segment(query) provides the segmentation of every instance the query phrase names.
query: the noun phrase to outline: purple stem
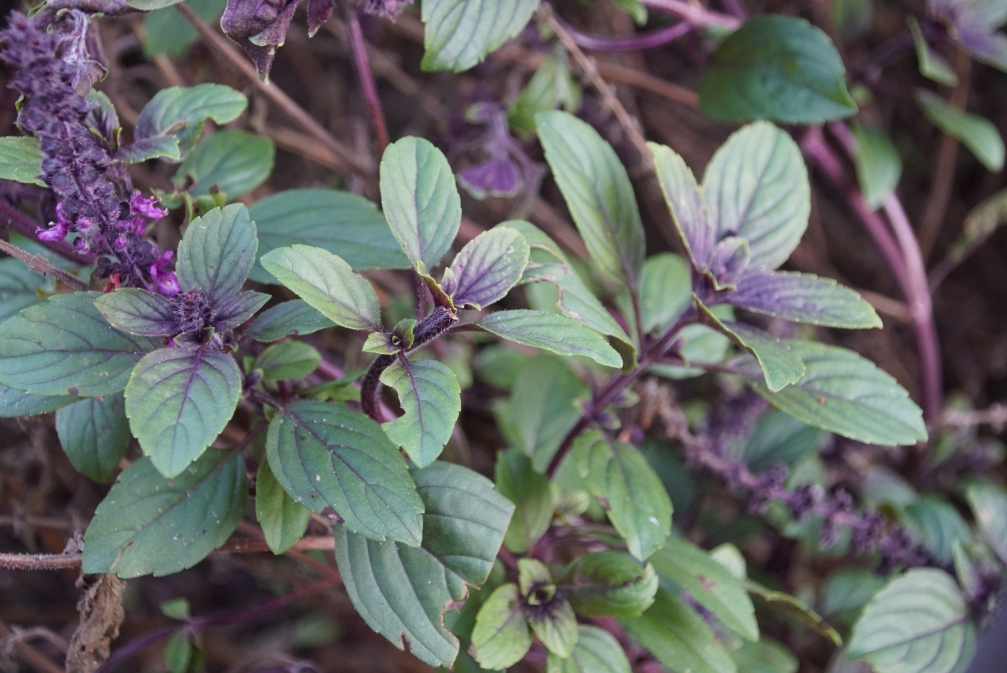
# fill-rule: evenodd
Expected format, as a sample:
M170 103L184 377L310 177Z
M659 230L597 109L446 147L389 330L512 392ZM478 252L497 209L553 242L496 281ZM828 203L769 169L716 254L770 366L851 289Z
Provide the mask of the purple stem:
M638 51L662 46L688 34L695 26L686 20L662 29L643 34L625 38L609 38L593 36L581 32L561 21L564 27L578 45L584 48L596 51L611 52Z
M643 5L681 18L697 27L708 26L720 26L730 29L737 29L742 25L743 19L713 11L700 6L692 4L683 0L641 0Z
M364 97L370 111L380 149L382 155L389 143L389 137L383 111L368 57L367 47L360 23L358 12L352 6L348 11L348 23L353 54Z
M859 191L847 180L840 162L823 138L820 127L812 127L801 141L802 151L814 161L829 180L844 193L851 208L859 217L879 247L894 275L909 306L915 334L922 372L921 396L925 420L931 425L939 420L942 406L942 377L939 344L933 319L931 297L920 250L911 226L897 197L893 194L886 199L884 206L892 227L888 227L881 216L867 208ZM855 156L856 148L854 139L848 128L842 123L835 123L829 126L850 156Z
M0 213L11 229L15 230L59 255L82 266L94 263L93 256L81 254L70 244L65 241L45 241L37 238L38 224L15 208L0 200Z

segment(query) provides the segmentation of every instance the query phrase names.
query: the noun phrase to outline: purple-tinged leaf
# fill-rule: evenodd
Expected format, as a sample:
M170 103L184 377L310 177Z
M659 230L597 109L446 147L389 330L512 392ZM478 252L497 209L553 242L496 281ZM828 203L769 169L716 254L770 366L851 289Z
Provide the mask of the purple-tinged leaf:
M250 220L246 207L241 204L233 204L220 209L214 209L190 222L178 247L177 276L183 291L198 289L204 293L214 309L220 309L224 301L237 294L248 276L254 262L257 244L255 223Z
M320 330L335 326L333 322L301 299L281 303L265 311L256 317L246 333L250 337L256 341L265 342L274 341L287 336L311 334Z
M988 32L981 28L970 26L963 26L958 29L958 40L971 54L977 60L1007 73L1007 36L1001 33Z
M95 301L95 305L113 327L128 333L150 337L174 335L181 331L174 309L174 301L170 298L143 289L121 288L113 292L99 296Z
M219 331L235 328L251 318L271 299L270 295L253 291L244 291L225 300L218 309L213 318L213 327Z
M460 388L455 376L447 366L434 360L420 360L412 361L399 359L381 373L381 383L394 389L398 395L404 415L381 426L391 441L402 447L417 466L422 468L430 464L439 456L452 433L461 408Z
M715 221L711 219L710 214L701 191L692 172L681 157L670 148L654 143L648 143L654 158L655 168L660 186L680 237L695 269L699 270L703 269L716 243L717 227Z
M161 155L177 161L188 153L199 139L206 120L210 119L221 125L235 120L247 107L247 98L240 92L221 84L206 83L191 87L169 87L158 92L144 107L137 119L134 132L135 142L122 150L131 153L138 153L138 148L161 147L158 143L162 141L167 143L164 147L174 153ZM141 160L131 156L129 160L134 162Z
M445 292L451 295L455 306L482 309L502 299L521 278L529 259L530 249L522 234L515 229L499 226L491 230L482 233L464 246L445 273L442 285Z
M241 374L233 358L224 353L176 348L158 350L144 357L134 370L126 389L126 411L132 432L159 472L170 478L181 473L204 452L229 421L237 405L242 385Z
M283 45L296 9L301 0L228 0L221 21L221 27L226 35L241 46L252 60L261 79L266 83L278 47Z
M717 289L732 287L748 266L750 258L750 250L747 240L738 237L730 236L718 242L711 255L708 265L709 272L713 275Z
M530 310L510 310L495 312L472 324L482 330L520 344L550 351L565 356L579 355L589 357L605 366L619 368L622 364L622 358L599 333L574 320L561 315Z
M139 163L153 159L163 159L174 162L182 158L177 135L168 135L141 139L120 148L115 155L115 159L131 163Z
M481 200L488 196L508 198L517 194L523 185L520 169L516 163L507 158L495 158L461 172L457 176L461 186L475 198Z
M106 483L116 471L122 458L132 439L124 408L124 399L121 391L112 395L85 399L58 410L56 414L56 430L62 447L74 468L96 482Z
M836 281L807 274L788 272L746 274L739 280L735 291L728 295L727 300L731 304L759 313L787 320L824 326L850 329L867 328L880 328L882 324L874 309L856 292L840 285Z

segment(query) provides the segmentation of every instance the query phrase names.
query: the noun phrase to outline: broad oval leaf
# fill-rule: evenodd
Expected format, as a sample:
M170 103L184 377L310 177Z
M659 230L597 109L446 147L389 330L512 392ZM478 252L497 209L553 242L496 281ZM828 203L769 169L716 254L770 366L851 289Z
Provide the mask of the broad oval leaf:
M759 631L754 612L754 607L742 580L732 575L730 571L706 552L684 540L671 538L649 559L656 571L688 591L694 600L712 612L726 626L746 639L754 642L759 639Z
M798 673L799 661L785 646L774 640L764 637L755 643L744 641L740 648L731 652L731 656L740 670L746 673Z
M587 617L611 616L616 617L636 617L643 613L653 602L658 586L658 576L650 563L643 566L626 554L613 551L601 551L586 554L573 561L558 584L570 584L566 594L577 613Z
M763 415L756 424L755 429L741 451L740 457L755 473L760 473L778 464L793 465L806 455L819 447L823 434L820 429L804 424L788 414L774 410Z
M611 633L599 627L580 624L578 628L578 638L572 653L568 658L561 658L550 652L547 658L546 673L631 673L630 664L621 645Z
M411 265L402 252L384 217L372 202L355 194L327 189L294 189L280 192L257 201L248 209L257 226L259 243L258 258L274 249L299 244L321 248L338 255L356 270L375 269L406 269ZM275 283L275 279L257 263L250 275L251 280L263 283Z
M669 208L679 238L695 269L700 270L705 267L716 244L718 232L717 222L712 218L702 190L700 188L691 169L686 165L684 159L671 148L651 142L648 146L653 156L655 171L662 193Z
M0 260L0 323L17 314L26 308L44 301L38 294L37 290L45 283L45 278L41 275L30 271L21 260L10 258Z
M388 146L382 158L380 166L380 186L382 207L393 235L414 267L422 262L426 269L431 269L438 264L453 242L461 222L461 204L454 177L449 164L443 153L427 140L414 137L406 137Z
M443 291L452 296L455 306L482 309L502 299L521 278L529 259L530 249L521 232L505 226L499 226L491 230L482 233L465 245L453 261L442 282Z
M475 650L475 658L481 667L496 670L506 669L521 660L530 648L532 642L529 626L525 616L521 597L516 584L507 583L494 590L480 608L472 634L472 645Z
M135 368L126 388L126 411L132 431L154 466L167 477L178 475L213 442L232 417L241 393L242 377L237 365L230 355L213 351L177 348L158 350L144 357Z
M577 641L578 634L576 616L568 601L557 596L550 602L546 611L536 611L530 608L526 610L526 618L534 634L546 647L549 653L561 657L569 657L572 653Z
M628 550L637 559L645 561L665 545L671 530L672 503L660 479L640 452L635 447L619 442L610 443L595 432L578 438L586 447L582 452L581 475L587 479L593 494L602 500L612 524L625 539Z
M422 546L411 547L393 542L378 543L351 532L344 525L336 528L336 557L338 568L352 602L368 625L401 649L408 645L410 652L431 666L452 666L459 649L458 639L443 627L444 613L466 598L469 586L480 587L488 578L514 506L495 491L491 481L466 468L442 462L436 462L428 467L412 471L425 510Z
M218 308L224 300L238 293L246 279L254 261L257 244L255 223L249 219L248 211L243 204L232 204L220 209L214 209L190 222L178 247L178 259L176 267L180 285L183 290L199 289L205 294L214 308Z
M712 56L700 85L700 104L703 112L716 119L735 122L756 119L766 119L795 124L811 124L848 117L857 112L857 107L847 91L843 61L826 33L801 18L767 14L752 18L722 42Z
M287 493L298 503L320 513L330 506L343 521L348 530L378 541L390 540L418 546L422 538L424 506L404 461L395 446L390 443L379 425L365 415L347 410L344 406L312 401L300 401L283 408L270 423L267 439L267 456L274 475Z
M250 319L263 306L271 299L270 295L253 291L243 291L230 297L219 303L212 317L212 322L215 329L219 331L233 329Z
M931 568L915 568L889 582L866 606L855 626L848 647L847 656L851 659L864 658L886 673L956 673L963 670L971 660L975 647L975 629L970 619L968 603L953 578L942 570Z
M712 223L717 229L717 240L730 236L738 236L748 241L750 250L749 268L771 270L785 262L799 242L807 227L811 204L808 174L799 148L788 134L768 122L756 122L736 132L718 149L704 173L702 189Z
M972 536L969 526L953 505L943 498L936 496L922 496L906 506L903 510L903 521L908 528L939 562L950 565L953 561L953 551L956 542L960 544L971 542Z
M114 474L132 438L125 410L124 396L121 392L101 398L85 399L58 410L56 414L56 430L62 447L74 468L93 480L103 484Z
M341 258L325 250L302 245L296 245L273 250L261 259L262 265L284 285L296 293L306 302L338 325L356 330L381 331L381 318L378 298L369 282L355 271Z
M22 183L46 187L46 183L41 179L42 169L42 156L37 138L28 137L7 136L0 138L0 179L11 180Z
M58 410L79 400L77 396L61 395L33 395L0 385L0 418L11 418L41 414Z
M993 550L1003 562L1007 564L1007 494L1002 487L987 483L977 483L969 486L966 491L966 496L980 529Z
M516 508L503 542L508 549L516 553L523 553L532 547L542 536L550 526L554 512L553 499L549 479L542 474L535 471L529 458L516 449L510 449L497 453L495 476L497 488L501 494L515 504Z
M919 88L916 92L916 100L927 118L938 128L961 141L988 170L998 171L1003 167L1005 159L1005 147L1003 139L998 130L990 121L982 117L967 113L954 107L935 93Z
M634 288L638 287L645 254L644 232L632 186L625 168L612 148L590 125L565 112L548 110L535 116L540 141L545 151L546 159L577 227L592 257L602 272L613 281Z
M887 445L910 445L927 439L927 433L920 409L893 377L876 367L874 363L848 350L814 342L788 341L788 348L805 363L806 373L798 382L777 392L770 392L762 382L750 381L754 389L776 407L803 422L864 443Z
M510 410L513 414L516 437L514 443L531 459L536 470L544 472L563 439L580 417L580 410L576 404L577 400L588 397L590 389L573 371L567 361L552 355L544 354L524 362L512 387L510 399Z
M576 321L561 315L529 310L495 311L472 324L483 330L520 344L550 351L560 355L571 356L576 355L589 357L601 364L610 367L621 367L623 358L598 333Z
M134 137L137 142L161 136L175 136L181 153L173 157L176 161L181 158L197 143L206 119L211 119L218 124L224 124L235 120L247 106L247 98L240 92L221 84L206 83L190 87L169 87L158 92L144 107L137 118L134 130Z
M264 349L254 361L253 368L261 370L262 374L262 380L267 383L273 383L285 380L293 380L298 381L315 371L321 360L319 352L309 344L294 340L289 340L278 344L274 344Z
M150 59L161 54L172 56L184 56L191 46L199 40L199 34L177 9L162 8L145 14L143 18L143 45L144 55ZM188 0L187 4L207 23L213 24L219 21L220 15L226 5L226 0Z
M295 544L305 533L311 518L311 511L294 501L283 489L274 476L268 462L264 460L259 466L256 479L255 512L268 546L274 554L282 554Z
M658 591L654 604L640 617L621 620L628 633L654 655L662 664L675 673L737 673L737 667L725 649L716 639L710 628L702 618L679 598L662 589Z
M729 294L726 299L729 303L757 313L788 320L830 327L853 329L882 327L882 323L873 307L856 292L839 284L833 280L809 274L791 272L747 273L737 283L735 291Z
M853 131L857 142L856 167L858 182L866 205L872 209L877 209L882 205L886 197L894 191L900 179L902 170L902 162L897 150L884 132L873 128L857 125Z
M270 342L289 336L310 334L320 330L335 326L334 322L303 300L298 299L284 302L266 310L256 317L246 332L247 336L257 341L264 342Z
M541 0L426 0L422 4L422 19L425 25L424 36L425 53L420 66L425 70L447 70L462 71L477 65L490 53L518 34L527 24L539 6Z
M659 253L648 258L644 264L640 292L642 332L659 334L670 327L675 318L685 309L692 297L692 281L688 262L678 255L671 253Z
M85 534L83 556L83 572L91 574L111 572L123 578L152 574L156 576L169 575L193 566L226 541L236 528L244 512L248 491L243 456L221 451L211 451L174 478L168 479L157 470L149 458L142 458L126 469L98 508Z
M65 395L102 396L120 391L125 387L133 368L146 353L160 347L160 343L149 338L129 335L111 327L93 303L100 293L78 292L53 296L48 301L31 307L0 325L0 384L36 395Z
M402 447L417 466L424 467L430 464L439 456L452 433L461 408L460 388L456 377L447 366L434 360L397 360L382 373L380 379L382 383L394 389L398 395L400 405L405 412L403 416L383 424L382 428L392 442Z
M230 200L234 200L253 190L268 178L273 169L275 154L275 146L269 138L238 130L219 131L204 139L196 146L181 165L172 180L178 186L192 182L186 189L192 196L203 196L209 194L214 186Z
M130 288L120 288L113 292L99 295L95 301L95 306L112 326L125 332L142 336L169 336L179 332L171 298L142 289Z

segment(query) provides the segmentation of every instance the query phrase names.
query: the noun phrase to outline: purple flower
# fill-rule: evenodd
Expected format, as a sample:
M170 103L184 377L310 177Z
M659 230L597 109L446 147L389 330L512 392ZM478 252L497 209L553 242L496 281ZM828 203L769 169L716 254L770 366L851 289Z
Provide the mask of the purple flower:
M149 267L148 272L152 282L151 290L167 296L176 296L180 291L180 286L174 272L167 269L173 258L173 251L166 251Z
M62 204L57 204L56 208L57 222L50 222L48 229L39 228L37 231L37 236L39 240L48 241L63 241L69 233L69 229L72 223L63 210Z
M394 21L405 6L412 4L413 0L366 0L362 11L370 14L385 17Z
M154 220L158 220L168 215L168 210L160 205L159 200L155 197L144 197L139 190L134 190L129 203L131 215L145 217Z

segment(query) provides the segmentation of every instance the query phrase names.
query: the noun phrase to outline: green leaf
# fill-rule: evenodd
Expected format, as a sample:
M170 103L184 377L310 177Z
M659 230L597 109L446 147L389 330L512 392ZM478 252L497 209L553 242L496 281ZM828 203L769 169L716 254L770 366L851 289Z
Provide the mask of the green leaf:
M927 434L920 409L909 397L908 393L890 376L868 360L848 350L814 342L788 341L788 348L805 363L806 373L798 382L777 392L770 392L762 382L749 381L753 388L775 406L805 423L864 443L886 445L911 445L926 440Z
M268 178L273 169L275 150L273 142L268 138L237 130L222 130L204 139L192 150L172 179L176 186L188 185L187 180L193 181L185 190L193 196L202 196L210 193L214 186L230 200L236 199L255 189Z
M291 340L269 346L256 358L253 367L262 370L263 381L269 383L285 380L300 380L315 371L321 360L321 356L315 348L304 342Z
M788 649L778 642L767 638L763 638L756 642L743 642L740 648L732 652L731 656L740 670L746 673L797 673L799 666L798 660Z
M255 512L270 550L275 554L282 554L293 546L305 533L311 518L311 511L303 507L288 496L273 474L268 461L263 461L259 466L256 481Z
M589 357L601 364L610 367L620 367L623 359L598 333L565 316L530 310L495 311L472 324L483 330L522 345L547 350L560 355L570 356L577 355Z
M577 613L587 617L613 616L626 618L639 616L652 604L658 588L658 578L653 566L649 563L643 566L626 554L613 551L599 551L585 554L572 562L559 583L571 585L566 594Z
M442 285L445 292L451 296L456 306L480 310L502 299L521 278L528 261L530 252L528 244L518 230L504 226L499 226L480 234L464 246L445 273Z
M495 481L499 492L517 506L504 539L504 545L510 550L516 553L523 553L532 547L542 536L551 524L553 512L553 498L548 478L534 470L527 456L515 449L497 452Z
M442 462L436 462L428 467L411 471L426 510L423 520L423 541L421 547L409 547L393 542L380 543L368 540L347 530L346 526L336 526L336 556L339 572L354 606L371 628L382 634L400 649L407 645L413 655L433 666L450 666L459 652L458 639L444 628L444 613L464 600L468 592L466 585L480 587L488 578L513 509L510 503L493 489L493 483L467 468Z
M580 105L581 99L581 89L569 66L569 56L562 44L557 42L551 51L547 53L522 92L508 109L507 117L510 127L523 135L532 135L535 131L535 123L534 116L539 112L552 110L562 105L567 112L575 112Z
M499 587L488 597L478 613L472 636L472 644L475 651L475 658L482 668L494 670L503 670L520 661L529 650L532 642L528 623L526 619L517 585L509 583Z
M295 245L273 250L261 259L262 265L284 285L296 293L309 304L338 325L356 330L381 331L381 315L377 296L369 282L355 271L341 258L325 250L302 245Z
M910 15L907 19L914 43L919 67L920 74L940 84L948 86L955 86L959 83L957 75L952 67L942 55L930 48L923 35L918 22L915 17Z
M546 159L577 227L598 269L614 282L634 288L638 287L645 254L644 233L632 186L626 170L613 150L590 125L565 112L549 111L535 115L539 138L545 151Z
M756 425L754 433L750 436L741 453L741 458L756 473L764 471L778 464L792 465L811 452L818 448L823 434L820 429L807 425L787 414L777 411L771 411L760 418Z
M577 641L572 653L568 658L562 658L550 652L547 658L546 673L631 673L630 664L622 647L613 635L604 629L595 626L579 625Z
M696 303L706 324L726 335L739 346L756 358L761 368L765 383L769 391L776 392L788 385L799 381L805 373L805 366L798 356L793 353L786 342L772 335L742 323L728 322L722 321L696 298Z
M826 34L802 18L767 14L749 19L741 28L726 38L713 54L700 84L700 104L704 113L718 120L736 122L754 119L766 119L794 124L813 124L848 117L857 112L857 106L846 89L845 72L840 55Z
M136 366L126 388L126 413L130 421L130 427L144 452L160 472L169 478L179 474L210 445L231 419L241 394L242 376L234 359L228 354L206 350L176 349L159 349L145 356Z
M26 308L44 301L36 291L45 283L45 278L41 275L30 271L21 260L10 258L0 260L0 324Z
M142 11L151 11L177 4L183 0L126 0L129 6Z
M287 493L298 503L320 513L331 506L341 518L348 530L378 541L388 540L401 541L411 546L418 546L422 538L423 504L404 461L395 446L390 443L379 425L364 415L350 411L340 405L311 401L299 401L283 408L270 423L267 439L267 456L274 475Z
M785 592L771 590L751 580L745 582L745 586L750 595L756 598L761 605L774 613L800 625L808 628L828 639L837 647L842 646L842 638L836 630L818 614L798 599Z
M447 366L434 360L397 360L382 373L380 379L382 383L394 389L398 395L400 405L406 413L402 416L381 426L392 442L402 447L417 466L424 467L430 464L439 456L452 433L461 408L460 389L456 377Z
M406 137L388 146L381 160L380 169L381 204L393 235L414 267L422 263L426 269L431 269L438 264L453 242L461 222L461 210L460 199L451 168L443 153L427 140L413 137ZM428 4L422 8L427 12Z
M902 162L897 150L883 131L860 125L856 125L853 130L857 143L856 166L858 182L866 205L873 210L879 209L886 197L894 191L898 184L902 170Z
M206 120L210 119L221 125L235 120L247 107L247 98L240 92L221 84L206 83L191 87L169 87L158 92L141 111L136 121L134 132L135 144L160 137L175 139L175 153L165 157L177 161L181 159L197 144ZM129 145L123 150L129 155Z
M981 531L993 550L1002 561L1007 565L1007 496L1002 487L986 483L976 483L969 486L966 490L966 497Z
M556 596L544 610L538 611L530 609L526 611L526 618L534 634L546 647L550 654L565 658L571 655L576 644L578 633L576 616L568 601Z
M536 471L544 472L564 437L580 417L580 410L576 404L579 399L587 397L590 391L563 359L549 355L541 355L523 363L511 392L510 402L515 421L515 428L519 442L518 447L532 460Z
M177 9L164 8L143 15L143 47L144 55L150 59L161 54L172 56L183 56L199 38L199 34ZM188 0L187 5L191 8L206 22L210 24L216 23L224 9L227 0Z
M873 307L856 292L837 283L833 279L821 278L814 275L791 272L748 273L738 281L736 290L726 297L726 301L751 311L787 320L824 326L851 329L880 328L882 323Z
M0 385L17 389L35 395L67 395L100 396L118 392L125 387L133 368L146 353L160 347L158 342L148 338L128 335L112 328L93 304L99 293L79 292L53 296L48 301L31 307L0 325Z
M953 560L953 550L955 542L971 542L971 532L967 523L953 506L944 499L936 496L922 496L906 506L903 511L904 519L907 526L938 561L944 564L951 564Z
M106 482L115 472L132 438L124 407L124 398L122 392L100 398L85 399L58 410L56 414L56 428L60 443L74 468L93 480L102 483Z
M729 570L698 547L683 540L671 538L650 559L656 571L688 591L695 601L712 612L726 626L746 639L754 642L759 639L759 631L754 614L754 607L742 581L731 574Z
M37 139L32 137L7 136L0 138L0 179L11 180L22 183L35 185L41 187L46 187L46 183L41 179L42 169L42 156Z
M214 308L219 308L224 300L238 293L246 279L254 261L257 243L255 223L249 219L248 211L243 204L233 204L220 209L214 209L189 223L178 249L177 274L182 290L200 289L205 294Z
M1003 139L996 127L988 120L980 116L970 114L956 108L935 93L924 89L916 89L916 100L928 120L944 132L956 138L971 151L984 166L991 171L998 171L1004 166L1005 156L1005 147Z
M931 568L916 568L893 580L868 603L853 630L847 653L850 659L864 658L886 673L958 673L965 670L972 658L975 647L975 629L969 618L969 606L953 578L942 570Z
M254 340L262 342L271 342L288 336L303 335L311 334L320 330L335 326L333 322L303 300L298 299L281 303L259 314L248 328L246 335Z
M540 0L425 0L422 5L422 19L425 25L424 36L425 53L421 65L423 70L452 70L456 72L466 70L478 64L491 52L497 49L524 29L539 6Z
M357 270L374 269L404 269L410 266L384 217L373 203L364 198L351 193L325 189L294 189L280 192L255 202L249 209L250 215L257 225L259 242L258 259L273 249L299 244L321 248L338 255ZM257 263L250 275L251 280L263 283L275 283L274 279Z
M82 571L88 574L113 572L120 577L127 578L150 574L161 576L172 574L193 566L226 541L236 528L243 514L247 497L247 484L242 456L213 450L196 461L176 477L169 479L160 474L148 457L138 460L122 473L109 493L99 506L85 534Z
M576 441L587 446L581 466L581 475L587 478L593 495L601 499L615 528L625 539L629 553L643 562L664 546L671 531L672 504L662 482L639 451L630 445L619 442L611 443L597 433L580 436Z
M181 630L175 632L168 640L165 646L164 655L165 665L171 673L187 673L192 657L192 645L189 634Z
M702 188L711 223L717 227L717 241L731 235L748 240L750 250L749 270L772 270L787 260L798 244L807 227L811 204L808 174L799 147L786 132L767 122L758 122L746 126L733 134L715 153L705 171ZM751 19L749 24L759 22L765 17ZM807 25L802 19L787 19L800 22Z
M671 253L661 253L647 258L643 267L640 297L642 320L642 333L660 334L670 327L675 318L685 309L692 297L692 280L688 262L679 255Z
M659 590L654 604L641 617L621 620L629 634L651 652L671 673L737 673L737 668L725 649L718 643L709 627L699 615L684 604L681 599L663 590Z
M559 294L556 305L563 314L611 338L612 343L623 359L623 369L627 371L635 364L636 346L623 329L584 283L563 252L555 242L540 230L527 222L512 220L500 225L519 230L531 247L530 261L520 282L549 282L557 287Z
M651 142L647 144L653 156L656 175L665 201L669 208L678 236L694 268L698 270L704 269L717 241L718 232L716 220L712 219L708 205L691 169L686 165L683 158L670 148Z
M855 615L852 621L858 618L862 609L871 599L887 582L886 578L881 577L872 571L866 570L844 570L838 571L829 577L823 585L823 594L822 613L834 621L846 620L848 615Z
M174 305L171 298L142 289L130 288L119 288L113 292L99 295L95 301L95 305L108 322L117 329L132 334L151 337L162 336L172 336L178 332L177 321L174 311Z
M57 410L74 403L80 399L80 397L56 395L47 396L31 395L18 390L0 386L0 418L11 418L41 414Z

